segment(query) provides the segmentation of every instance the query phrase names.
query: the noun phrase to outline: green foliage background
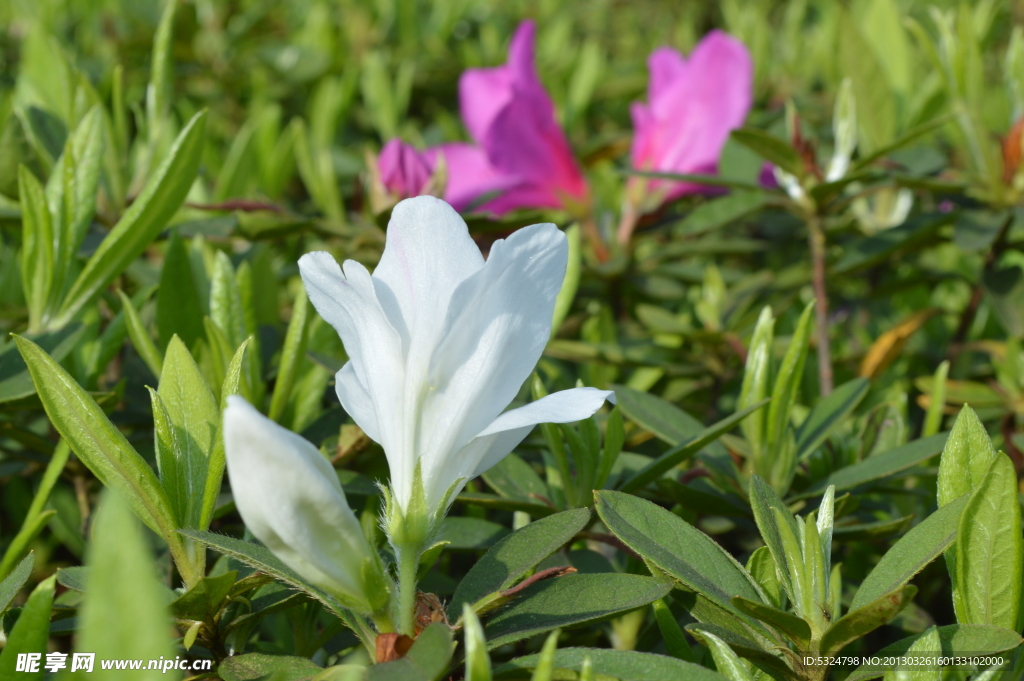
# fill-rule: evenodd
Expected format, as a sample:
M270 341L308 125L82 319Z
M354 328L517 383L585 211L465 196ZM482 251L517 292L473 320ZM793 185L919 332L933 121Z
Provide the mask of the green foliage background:
M1008 1L805 0L696 2L266 1L11 0L0 5L0 458L0 601L5 639L0 670L11 673L17 652L89 650L112 657L206 656L224 679L461 678L590 678L867 679L884 671L799 666L786 651L868 654L884 649L1005 654L1008 680L1022 673L1020 473L1024 465L1024 173L1018 122L1024 112L1024 6ZM538 22L537 69L590 183L594 207L582 225L558 210L465 216L482 248L519 226L549 219L570 231L580 282L521 402L582 383L616 390L619 406L575 427L540 426L507 461L466 487L424 572L421 590L439 595L457 632L435 624L400 661L369 667L373 630L252 545L225 486L218 417L225 396L238 391L275 420L312 441L331 459L373 545L385 545L375 519L386 461L339 407L331 380L346 358L338 338L305 301L295 261L317 248L373 266L381 255L388 215L371 210L366 159L395 135L419 147L467 138L458 113L457 78L465 68L503 64L510 35L524 17ZM713 27L744 40L755 63L754 109L723 151L719 177L731 192L684 197L643 218L627 245L614 241L629 171L630 102L646 99L648 53L665 44L687 53ZM833 183L819 177L852 114L857 146L849 173ZM824 300L835 391L824 388L813 302ZM801 196L756 184L765 159L794 174ZM177 427L197 441L194 458L179 470L167 448ZM568 566L578 571L502 593L537 571ZM530 545L538 550L504 580L483 571L507 565ZM966 679L980 669L946 670L914 679ZM193 415L216 425L202 437L180 425ZM198 498L180 494L185 478L202 485Z

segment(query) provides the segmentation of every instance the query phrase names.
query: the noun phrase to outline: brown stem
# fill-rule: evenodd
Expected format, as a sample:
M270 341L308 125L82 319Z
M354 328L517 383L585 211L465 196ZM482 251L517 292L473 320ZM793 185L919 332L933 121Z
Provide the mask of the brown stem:
M812 215L807 220L813 269L813 283L815 295L817 350L820 390L822 396L828 396L833 391L833 375L828 328L828 301L826 283L826 266L825 235L820 219L817 215Z
M589 216L582 220L582 224L583 232L589 242L598 261L602 263L607 262L610 254L598 227L593 217Z
M627 247L630 241L633 232L640 216L632 202L628 201L625 203L617 230L617 240L623 247Z

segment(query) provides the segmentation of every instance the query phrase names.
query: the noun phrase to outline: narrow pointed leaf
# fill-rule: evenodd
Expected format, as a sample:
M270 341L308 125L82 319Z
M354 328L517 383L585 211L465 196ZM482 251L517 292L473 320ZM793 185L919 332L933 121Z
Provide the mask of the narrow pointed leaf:
M516 595L509 605L498 611L488 622L485 628L489 650L558 628L565 628L606 620L646 605L666 595L671 589L671 585L659 579L619 573L589 574L576 573L537 582Z
M850 607L855 610L904 585L926 566L945 551L956 540L958 524L968 499L967 495L939 509L909 531L887 551L864 580L854 597Z
M737 609L768 624L782 632L805 650L811 636L811 629L805 620L792 614L761 603L756 602L737 596L731 600Z
M614 534L633 550L688 588L704 595L726 610L737 612L731 600L737 594L755 602L764 602L759 589L740 564L712 539L674 514L648 501L625 493L605 490L596 493L597 509L602 520Z
M53 326L60 327L72 319L136 258L140 255L180 207L197 174L205 139L206 114L202 111L194 116L175 141L166 158L152 176L140 194L92 255L65 297Z
M7 577L0 581L0 616L4 613L8 607L28 580L31 575L35 560L34 553L31 552L23 558Z
M129 658L135 655L145 659L170 658L173 653L167 633L171 620L166 607L165 590L157 580L153 559L142 531L124 500L107 491L94 518L92 541L85 559L88 565L84 601L79 611L80 624L76 643L78 651L95 652L97 659ZM133 612L132 618L124 618L124 612ZM114 678L116 673L110 673L107 678Z
M852 611L833 623L823 637L819 648L823 654L833 654L838 652L848 644L890 621L911 601L918 589L912 585L906 585L889 593L862 607Z
M796 432L797 461L801 460L813 453L825 440L836 426L845 421L867 394L870 387L870 381L864 378L858 378L838 386L833 392L814 407Z
M873 456L858 463L840 469L806 490L792 496L792 500L807 498L822 494L829 485L834 485L837 491L851 489L870 482L899 474L933 457L941 452L949 433L941 433L927 438L923 438Z
M530 523L497 542L470 570L458 585L448 607L448 612L456 617L465 603L471 605L490 594L510 588L532 568L569 541L589 523L591 515L589 510L580 508L558 513Z
M1017 630L1022 587L1024 554L1021 525L1021 515L1017 476L1012 463L1006 455L998 454L967 503L960 518L956 544L956 558L953 579L960 601L954 601L958 621L967 624L988 624Z
M102 410L71 376L36 344L24 338L14 337L25 360L50 420L75 453L105 485L120 490L133 510L145 524L171 543L175 542L173 513L161 486L152 469L132 447L121 433L109 420Z
M746 418L767 404L769 400L762 400L706 428L693 437L667 451L622 484L621 488L622 492L635 492L658 478L683 461L693 456L699 451L722 436Z
M46 673L41 661L37 672L17 672L17 658L19 654L41 653L45 655L49 638L51 610L55 587L55 577L51 576L39 584L33 591L25 605L17 621L7 637L4 648L0 652L0 678L42 681Z

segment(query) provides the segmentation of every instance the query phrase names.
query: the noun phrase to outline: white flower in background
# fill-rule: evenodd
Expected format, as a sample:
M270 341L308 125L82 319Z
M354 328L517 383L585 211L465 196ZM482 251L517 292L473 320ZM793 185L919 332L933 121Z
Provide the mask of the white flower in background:
M224 434L226 461L235 503L248 529L272 552L288 566L309 582L338 598L343 604L364 614L371 614L387 605L387 593L380 593L385 578L377 555L366 541L360 524L350 508L333 467L311 443L265 417L240 396L230 396L224 415Z
M556 393L502 414L529 376L548 341L553 309L566 269L568 250L566 238L552 223L526 227L492 244L486 263L461 217L441 199L425 196L402 201L394 208L382 257L372 276L363 265L348 259L341 268L328 252L304 254L299 263L303 281L316 310L339 332L350 360L337 374L336 389L343 406L370 438L383 445L391 471L388 529L393 543L425 543L463 484L502 460L538 423L579 421L592 415L612 393L591 388L577 388Z

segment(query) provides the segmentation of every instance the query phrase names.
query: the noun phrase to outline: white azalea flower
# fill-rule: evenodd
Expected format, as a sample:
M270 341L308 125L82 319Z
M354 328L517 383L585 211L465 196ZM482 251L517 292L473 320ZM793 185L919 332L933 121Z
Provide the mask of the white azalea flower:
M502 413L528 378L548 341L553 308L564 277L568 252L566 237L552 223L526 227L493 244L486 263L461 217L441 199L425 196L404 200L393 209L384 253L372 276L363 265L348 259L341 268L327 252L308 253L298 261L304 283L315 308L339 333L351 360L337 374L337 392L344 407L368 436L383 446L389 463L392 510L388 523L393 544L398 531L408 536L397 543L427 541L450 502L467 480L482 473L505 457L539 423L577 421L591 416L612 393L591 388L577 388L553 394L517 409Z
M333 467L310 442L269 420L239 396L230 396L224 415L224 437L226 462L236 506L249 530L273 553L307 581L335 596L345 605L365 614L371 614L387 606L387 593L380 593L385 579L378 557L365 539L360 523L350 508Z

